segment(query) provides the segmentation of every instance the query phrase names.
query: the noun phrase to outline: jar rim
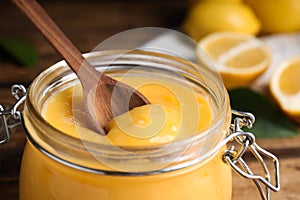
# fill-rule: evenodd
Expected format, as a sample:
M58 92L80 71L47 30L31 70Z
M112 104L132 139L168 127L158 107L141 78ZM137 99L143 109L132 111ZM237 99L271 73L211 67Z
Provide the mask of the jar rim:
M39 124L45 128L52 133L56 132L61 135L67 140L77 144L79 139L74 138L65 134L50 124L42 115L35 101L34 97L37 92L41 92L42 90L37 91L36 89L45 78L51 73L59 68L67 68L64 70L69 70L65 61L60 61L53 65L44 71L38 76L34 80L30 86L28 92L25 109L30 115L34 115ZM224 116L228 115L230 109L229 106L227 93L222 82L215 82L219 90L219 94L223 95L221 100L218 105L220 107L211 122L212 126L206 132L199 134L195 137L191 138L187 138L182 140L176 141L169 144L168 148L172 148L178 146L178 144L189 143L201 140L206 137L211 131L216 129L225 124L227 124L225 130L229 126L229 122L224 122L226 117ZM82 55L89 60L93 65L93 59L103 56L117 55L125 52L130 54L134 56L138 55L147 56L157 57L189 65L196 65L189 61L170 55L153 52L144 51L138 50L131 51L125 50L111 50L107 51L95 52L84 54ZM30 131L28 131L27 135L30 141L35 144L38 148L51 157L60 157L55 155L47 150L47 147L44 147L45 144L40 144L36 142L34 138L30 133ZM212 76L215 76L213 72L208 68L206 68L205 71ZM157 148L157 146L143 147L143 150ZM121 172L111 172L107 171L104 173L115 173L119 174ZM104 149L110 150L109 146L105 146ZM88 167L83 166L86 170L91 171ZM129 148L129 150L135 150L136 146L132 148ZM223 139L225 136L225 134L220 138L218 139ZM64 159L60 159L60 161L64 161ZM166 171L165 170L158 170L160 171ZM183 165L182 167L187 167ZM66 165L67 159L65 163Z

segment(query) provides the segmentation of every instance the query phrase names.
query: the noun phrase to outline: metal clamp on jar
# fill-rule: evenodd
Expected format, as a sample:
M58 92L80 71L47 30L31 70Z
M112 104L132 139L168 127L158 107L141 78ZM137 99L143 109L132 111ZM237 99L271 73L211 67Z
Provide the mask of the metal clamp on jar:
M129 69L133 76L142 74L160 76L168 78L173 71L192 81L196 88L207 87L203 91L208 92L213 100L215 108L214 115L216 119L207 133L203 137L193 138L193 142L188 144L188 150L184 151L176 161L170 165L164 164L189 140L180 141L173 144L157 148L140 148L138 154L118 152L111 148L90 142L85 143L75 138L68 137L47 123L41 115L42 106L53 92L57 92L76 81L76 77L68 68L64 62L59 62L48 69L36 78L27 92L23 85L13 85L12 94L17 100L13 106L9 107L0 106L0 116L2 123L2 132L0 144L8 142L11 128L22 123L28 138L22 162L20 182L20 200L26 200L40 198L45 194L46 198L71 199L76 197L80 199L125 199L124 194L134 199L140 199L142 194L145 200L158 198L167 200L185 198L191 200L195 199L226 200L231 200L231 177L230 168L242 176L254 182L263 200L270 200L270 191L280 191L279 168L279 162L276 156L258 146L252 133L243 131L243 127L251 128L255 120L254 116L250 113L231 110L227 94L223 84L207 69L198 68L193 71L194 65L178 58L157 53L138 51L132 51L125 55L117 51L99 52L86 55L90 61L98 68L104 67L111 63L110 57L122 57L109 73L113 75ZM97 156L102 157L112 163L119 163L123 165L138 166L139 171L119 171L97 165ZM261 166L263 175L256 174L243 158L246 152L250 152ZM160 168L149 170L149 164L163 163ZM201 84L203 77L214 83L213 87L209 82ZM140 65L137 71L130 67ZM24 110L18 108L25 102ZM270 166L273 171L268 171ZM216 164L216 168L210 168ZM220 175L225 177L214 177ZM93 156L89 156L92 151Z
M19 106L25 101L26 97L26 88L22 85L13 85L11 89L11 93L16 99L16 103L12 106L8 104L0 104L0 116L1 124L0 131L1 129L0 140L0 145L9 141L11 132L12 132L15 127L20 125L21 123L21 110L19 110Z

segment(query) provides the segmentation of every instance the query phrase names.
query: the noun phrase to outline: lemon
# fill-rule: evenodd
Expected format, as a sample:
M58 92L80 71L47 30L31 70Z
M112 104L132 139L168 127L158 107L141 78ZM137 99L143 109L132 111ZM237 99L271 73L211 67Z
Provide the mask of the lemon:
M296 56L286 60L279 64L274 71L271 76L270 81L270 85L269 83L271 93L283 111L290 116L296 121L300 124L300 56Z
M233 32L218 32L206 36L199 41L196 50L197 57L200 63L206 66L214 68L221 74L224 84L227 89L232 89L232 88L249 86L254 80L266 70L270 63L270 53L269 49L264 42L254 36L246 34Z
M257 34L260 30L260 22L257 18L253 12L249 7L242 3L230 2L225 2L225 1L221 3L217 1L201 1L193 6L187 16L185 21L183 25L185 32L195 40L197 41L201 38L206 35L214 32L225 31L233 31L245 33L250 34Z
M275 0L277 1L271 0L244 0L250 6L261 21L262 27L262 32L266 33L289 32L296 31L300 29L300 0Z

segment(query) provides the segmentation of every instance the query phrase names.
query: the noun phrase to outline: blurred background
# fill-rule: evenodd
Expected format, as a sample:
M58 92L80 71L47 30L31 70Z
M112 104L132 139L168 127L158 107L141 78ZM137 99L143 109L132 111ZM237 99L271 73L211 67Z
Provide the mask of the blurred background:
M282 50L278 53L283 55L292 48L297 49L297 54L300 54L300 0L278 0L276 4L271 0L127 0L41 0L40 3L75 45L82 53L89 52L102 41L118 33L131 29L142 27L160 27L173 29L186 33L197 41L216 31L235 31L249 34L260 39L265 39L269 46L273 43L273 36L280 37L280 42L274 47ZM28 86L35 77L45 69L62 59L21 11L10 1L1 1L0 12L0 103L11 103L16 102L10 94L10 87L17 82ZM282 191L274 195L275 199L300 199L299 187L300 183L300 147L299 124L289 121L284 126L272 126L289 119L288 115L283 115L272 102L272 110L275 106L277 110L268 114L275 116L279 116L276 120L272 118L267 123L263 117L262 127L270 131L267 139L259 139L260 145L279 156L281 160ZM25 140L25 136L22 127L18 127L8 143L0 146L0 199L11 200L18 200L18 176L21 157ZM248 181L234 175L233 200L242 198L246 200L260 198L254 188ZM271 104L269 100L255 100L251 92L250 98L246 98L257 110ZM234 92L236 99L244 105L249 103L239 99L240 93ZM266 102L258 107L252 104L260 101ZM276 134L281 130L288 135ZM262 109L261 114L266 112Z
M74 44L78 47L81 52L89 52L102 41L113 35L129 29L148 26L171 28L178 28L181 24L187 10L187 3L184 1L165 0L157 1L144 0L142 1L123 0L80 1L49 1L39 1ZM9 1L2 1L0 9L0 37L12 37L19 38L28 42L35 47L38 55L37 63L31 69L25 68L10 62L4 65L0 63L0 84L11 84L20 81L20 75L24 83L28 83L39 73L44 69L57 61L61 58L20 10Z

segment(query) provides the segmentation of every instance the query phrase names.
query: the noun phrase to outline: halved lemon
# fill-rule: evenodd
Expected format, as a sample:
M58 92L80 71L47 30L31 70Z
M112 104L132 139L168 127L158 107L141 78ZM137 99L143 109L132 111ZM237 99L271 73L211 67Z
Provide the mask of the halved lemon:
M300 124L300 56L296 56L286 60L279 64L274 71L271 76L270 81L270 89L271 93L283 111L290 116L296 121Z
M219 32L208 35L200 40L196 49L196 55L200 63L216 70L221 74L224 84L227 89L232 89L232 88L249 86L253 81L267 69L270 63L271 55L268 47L264 42L252 35L234 32Z

